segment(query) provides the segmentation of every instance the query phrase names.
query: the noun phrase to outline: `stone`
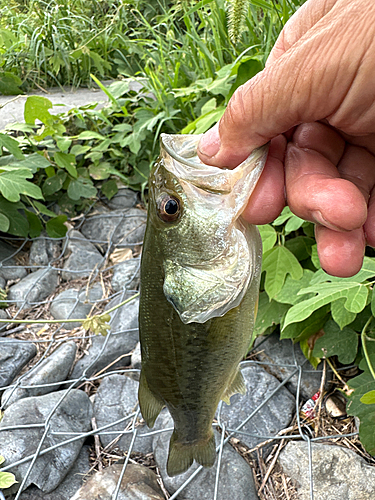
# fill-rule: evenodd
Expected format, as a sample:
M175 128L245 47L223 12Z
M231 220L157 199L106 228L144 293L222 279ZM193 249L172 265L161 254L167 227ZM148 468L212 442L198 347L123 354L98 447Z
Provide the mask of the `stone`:
M76 289L69 289L65 290L55 297L52 302L50 308L50 312L55 319L82 319L86 318L92 309L93 303L101 299L103 295L102 287L100 283L95 283L86 294L86 289L80 291ZM78 327L82 324L78 322L74 322L72 323L64 323L64 329L71 330Z
M109 242L119 248L124 247L128 247L135 244L140 244L143 240L146 224L146 211L136 208L130 208L131 209L109 211L106 213L97 214L87 218L81 228L82 234L89 240L102 244L104 249Z
M29 265L32 266L43 267L48 265L52 261L58 258L60 254L61 250L61 241L49 237L44 235L36 239L34 239L30 249L29 256Z
M54 291L58 284L58 273L55 269L49 268L42 268L29 274L16 284L10 287L7 298L9 302L14 301L18 307L30 308L34 304L44 300Z
M131 364L132 368L136 369L141 370L142 364L141 351L141 347L140 342L138 342L132 354L131 359Z
M231 404L228 406L223 402L221 412L221 419L225 424L226 428L232 430L236 429L244 420L256 410L279 385L279 381L258 365L254 364L242 368L242 374L244 378L247 390L246 395L236 394L231 397ZM235 435L239 439L251 449L261 442L265 441L267 438L262 436L274 436L280 431L288 426L295 411L295 398L285 387L281 387L262 408L240 429L241 433ZM242 432L252 434L244 434Z
M366 500L375 498L375 468L367 463L364 459L348 448L318 443L312 443L312 469L314 500ZM279 461L284 473L296 482L299 500L310 500L309 462L308 445L302 441L290 441L280 453Z
M28 274L25 268L17 265L16 261L13 257L18 251L18 249L14 247L3 241L0 241L0 277L7 281L20 279L24 278Z
M281 381L289 376L295 369L295 367L286 365L293 365L295 359L297 366L302 366L302 374L300 390L300 399L305 400L309 399L320 389L322 374L322 362L316 371L307 360L302 351L299 344L295 344L289 339L280 339L278 333L274 332L265 339L259 336L255 344L255 351L259 360L272 364L267 364L267 370L273 375ZM295 396L297 392L298 374L297 372L286 385L287 389ZM332 378L332 372L329 370L326 375L326 386Z
M111 284L112 288L117 292L127 288L137 289L139 285L140 279L140 259L129 259L114 266L114 270L112 279Z
M235 498L235 500L258 500L251 468L241 456L229 444L225 444L223 451L219 479L219 484L217 500L227 500L231 498ZM173 494L191 475L200 465L194 463L189 470L182 474L174 477L168 477L166 470L166 466L169 446L169 442L172 432L170 429L169 431L156 434L153 441L154 457L158 465L163 482L169 493ZM215 482L217 470L217 460L212 468L203 468L197 476L178 494L178 499L191 500L212 500L214 496ZM173 427L173 421L168 411L164 409L159 416L155 424L155 429L167 429ZM221 435L215 430L216 445L220 445Z
M49 356L23 377L21 383L22 386L30 386L48 384L65 381L69 373L74 362L77 348L75 342L70 341L63 344L59 347ZM10 388L5 391L2 396L2 404L3 408L7 408L19 399L35 396L39 396L57 390L60 386L43 386L45 387L27 388L20 387L14 388Z
M19 500L69 500L78 490L84 483L85 475L90 471L90 464L89 459L90 447L84 444L77 459L65 478L56 489L49 493L44 493L38 488L32 485L20 494Z
M101 383L96 395L94 406L94 414L98 428L119 420L133 413L138 403L138 382L127 376L114 374L104 378ZM132 451L146 454L152 452L152 436L142 437L142 434L149 432L148 427L138 421L137 426L137 434ZM123 435L114 446L125 452L128 450L132 439L132 433ZM100 439L103 446L106 447L117 437L116 434L111 434L99 433ZM106 429L106 431L122 431L129 426L133 419L130 419Z
M139 340L138 325L139 297L111 313L110 330L106 337L100 335L96 336L91 339L92 343L88 350L88 354L84 356L78 361L73 370L71 377L73 379L80 378L85 371L85 376L90 376L95 373L102 370L111 364L109 370L114 370L129 365L131 354ZM106 308L107 310L113 307L127 297L124 294L110 301ZM112 363L120 357L122 358L112 365Z
M117 500L164 500L165 498L157 481L157 477L152 471L145 467L137 464L130 464L128 463L122 480ZM70 500L112 500L118 482L124 465L116 464L106 468L100 472L96 472L81 488Z
M0 387L5 387L11 384L14 379L26 364L36 355L37 351L35 344L11 338L0 338Z
M77 230L70 230L68 233L67 251L69 255L63 266L62 278L66 281L87 277L93 274L94 270L98 270L104 261L104 258L94 245L89 241Z
M49 421L49 427L43 444L42 450L65 441L71 437L63 434L52 434L57 431L63 433L79 432L86 433L91 429L92 407L89 398L85 392L77 389L69 391L60 391L36 397L27 398L17 401L6 410L0 424L0 444L1 454L5 460L3 467L13 464L27 457L31 457L36 452L46 427L32 427L32 424L44 424L54 409L54 411ZM24 485L24 489L33 484L44 492L49 493L56 489L63 480L73 465L79 454L85 438L83 438L56 448L45 454L38 457ZM14 493L18 489L30 466L30 460L10 468L15 475L18 483L11 488L9 493ZM1 430L10 426L14 427L10 430ZM22 424L23 428L14 428Z
M106 200L106 203L111 210L114 210L134 207L137 202L137 192L131 190L127 188L120 188L118 192L110 200Z
M0 337L6 335L7 333L6 328L9 323L0 323ZM9 316L5 309L0 309L0 319L8 319L9 317Z

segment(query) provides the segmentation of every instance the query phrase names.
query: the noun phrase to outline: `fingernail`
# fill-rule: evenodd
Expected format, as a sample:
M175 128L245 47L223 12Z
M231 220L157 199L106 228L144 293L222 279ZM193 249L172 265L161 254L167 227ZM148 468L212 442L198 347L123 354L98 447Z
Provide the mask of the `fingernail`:
M345 232L348 230L346 229L338 226L328 221L323 217L322 213L318 210L311 213L312 216L317 223L322 225L330 229L341 232Z
M203 155L208 157L212 157L217 154L220 148L221 144L218 127L218 123L205 133L200 140L198 147L199 152Z

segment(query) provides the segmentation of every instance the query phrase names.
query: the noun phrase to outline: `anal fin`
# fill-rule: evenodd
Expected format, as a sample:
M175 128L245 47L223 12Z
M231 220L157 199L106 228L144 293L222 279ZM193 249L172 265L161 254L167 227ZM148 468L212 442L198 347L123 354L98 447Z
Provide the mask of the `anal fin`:
M156 419L165 404L162 400L154 395L149 388L145 375L141 371L140 380L138 394L139 403L142 416L146 423L149 428L153 427Z
M230 397L235 394L239 393L241 394L245 394L246 392L246 385L242 374L240 370L238 369L236 374L235 376L227 388L221 399L228 405L230 404Z
M167 472L169 476L175 476L184 472L193 464L194 460L204 467L210 467L214 465L216 458L215 437L212 428L205 439L203 439L193 442L181 442L175 429L170 440L169 451L167 465Z

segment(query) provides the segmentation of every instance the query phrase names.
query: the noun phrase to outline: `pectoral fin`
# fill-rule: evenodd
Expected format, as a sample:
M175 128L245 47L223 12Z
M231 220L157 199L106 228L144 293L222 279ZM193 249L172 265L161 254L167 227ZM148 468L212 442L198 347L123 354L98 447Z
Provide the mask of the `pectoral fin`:
M141 412L144 420L149 428L153 427L156 419L165 404L162 400L158 398L153 394L149 388L145 375L141 372L138 394L139 403Z
M244 379L242 374L239 368L233 380L228 387L225 392L221 399L228 405L230 404L230 397L235 394L239 393L241 394L245 394L246 392L246 387Z

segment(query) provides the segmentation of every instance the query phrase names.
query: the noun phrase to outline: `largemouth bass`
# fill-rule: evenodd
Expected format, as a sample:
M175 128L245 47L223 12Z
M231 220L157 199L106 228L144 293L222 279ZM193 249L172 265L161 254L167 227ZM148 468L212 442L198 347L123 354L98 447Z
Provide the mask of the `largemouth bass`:
M261 174L268 152L268 146L257 149L243 163L233 170L219 169L202 163L195 152L200 136L162 134L161 140L161 154L150 175L148 217L141 262L140 331L142 362L139 391L139 398L141 413L148 426L152 427L163 406L167 406L174 421L174 429L170 442L166 473L172 476L182 473L190 467L194 460L206 467L213 466L216 456L212 422L219 402L223 399L228 405L231 394L246 391L239 365L251 343L257 304L261 263L261 239L256 227L248 224L240 217Z

